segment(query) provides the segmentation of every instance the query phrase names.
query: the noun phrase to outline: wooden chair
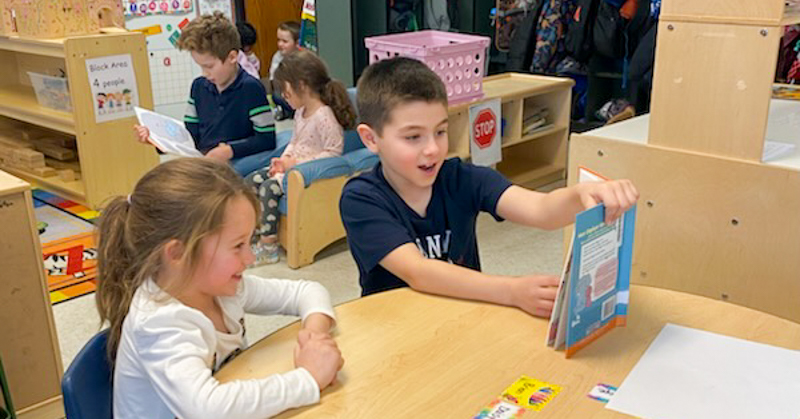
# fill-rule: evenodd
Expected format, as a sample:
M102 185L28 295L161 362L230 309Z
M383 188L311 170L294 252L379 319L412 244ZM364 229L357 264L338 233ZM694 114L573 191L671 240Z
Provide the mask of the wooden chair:
M283 185L285 193L278 206L282 214L278 234L281 246L286 250L288 267L295 269L311 264L318 253L331 244L345 237L345 232L339 212L339 199L344 185L349 178L374 166L378 161L378 156L366 149L355 131L346 131L344 149L341 157L326 158L300 164L292 168L285 176ZM351 100L355 104L355 88L347 89Z

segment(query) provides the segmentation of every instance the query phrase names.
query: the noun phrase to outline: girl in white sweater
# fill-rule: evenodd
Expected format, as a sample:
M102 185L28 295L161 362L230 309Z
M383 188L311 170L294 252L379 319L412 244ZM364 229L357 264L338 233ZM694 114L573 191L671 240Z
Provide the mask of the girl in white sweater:
M227 165L207 159L176 159L157 166L139 181L131 195L114 199L103 212L99 228L99 283L97 303L102 321L110 323L109 358L114 360L114 418L265 418L291 408L318 402L320 390L331 384L344 360L329 332L334 322L334 312L327 292L319 283L260 278L242 273L254 259L249 243L258 217L258 202L239 176ZM294 370L258 379L219 383L212 374L246 347L244 317L245 312L261 314L293 314L302 317L303 327L298 337Z

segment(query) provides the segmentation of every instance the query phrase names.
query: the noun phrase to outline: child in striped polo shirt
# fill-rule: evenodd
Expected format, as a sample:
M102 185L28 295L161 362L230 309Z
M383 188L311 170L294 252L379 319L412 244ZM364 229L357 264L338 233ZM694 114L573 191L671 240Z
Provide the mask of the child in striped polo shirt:
M217 12L212 15L203 15L190 22L184 29L178 42L179 49L190 51L193 60L202 68L202 75L193 81L184 122L192 136L197 149L210 158L229 162L239 174L243 176L268 164L276 145L274 120L263 85L239 66L237 59L240 46L240 37L236 28L223 14ZM146 127L136 125L136 131L140 141L148 143L149 131Z

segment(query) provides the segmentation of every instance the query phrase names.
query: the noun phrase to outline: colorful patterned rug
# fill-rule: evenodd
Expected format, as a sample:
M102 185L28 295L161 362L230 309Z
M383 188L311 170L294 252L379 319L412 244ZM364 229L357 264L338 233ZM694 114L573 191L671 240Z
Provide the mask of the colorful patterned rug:
M84 206L36 188L33 192L35 214L42 246L44 263L51 303L55 304L94 292L96 288L97 269L93 222L100 214Z

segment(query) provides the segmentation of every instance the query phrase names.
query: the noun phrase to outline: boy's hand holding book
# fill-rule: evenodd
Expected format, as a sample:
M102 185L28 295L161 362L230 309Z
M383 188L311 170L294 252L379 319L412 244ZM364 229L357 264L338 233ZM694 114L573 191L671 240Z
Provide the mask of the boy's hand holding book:
M134 129L138 141L143 144L151 144L150 140L149 142L150 132L146 126L135 124Z
M552 311L560 279L554 275L527 275L522 277L513 278L511 289L511 299L513 305L532 315L542 317L548 317Z
M639 198L639 194L630 180L614 180L613 181L595 182L587 182L576 185L581 201L585 209L590 209L602 202L605 206L605 221L607 224L613 222L634 205Z

